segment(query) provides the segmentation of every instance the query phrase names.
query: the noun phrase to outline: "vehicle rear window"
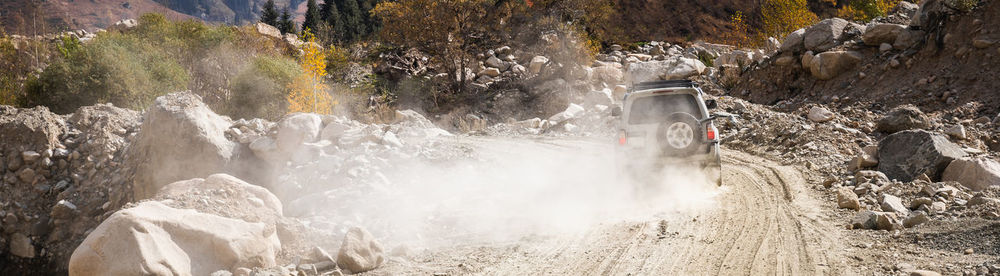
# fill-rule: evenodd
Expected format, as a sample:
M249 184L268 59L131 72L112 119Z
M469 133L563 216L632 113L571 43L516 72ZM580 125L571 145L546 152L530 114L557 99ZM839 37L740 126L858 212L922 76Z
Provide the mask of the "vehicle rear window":
M629 124L643 124L660 123L665 118L672 113L679 112L691 114L698 119L702 119L702 114L698 107L697 99L694 96L685 94L673 94L669 95L661 95L639 98L634 101L631 106L628 121Z

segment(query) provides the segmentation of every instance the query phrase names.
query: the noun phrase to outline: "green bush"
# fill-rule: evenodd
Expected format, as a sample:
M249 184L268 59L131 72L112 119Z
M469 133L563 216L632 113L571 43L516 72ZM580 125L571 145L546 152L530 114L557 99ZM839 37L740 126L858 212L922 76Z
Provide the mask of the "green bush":
M44 70L36 81L29 82L26 92L29 105L44 105L58 113L69 113L81 106L107 102L120 106L135 109L145 108L156 97L166 93L185 89L189 78L184 68L158 45L138 37L115 33L107 33L100 36L79 49L68 53L67 57L51 64Z
M254 59L252 63L238 74L231 86L232 96L225 109L226 114L235 118L248 118L259 117L274 120L278 119L285 114L287 107L285 97L288 93L290 82L302 72L297 63L290 58L262 56Z

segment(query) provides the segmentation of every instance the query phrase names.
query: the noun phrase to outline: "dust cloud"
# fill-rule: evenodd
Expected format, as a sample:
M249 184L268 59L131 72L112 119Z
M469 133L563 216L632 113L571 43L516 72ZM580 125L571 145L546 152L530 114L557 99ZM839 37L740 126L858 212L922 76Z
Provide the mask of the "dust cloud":
M711 207L718 191L698 170L669 168L638 177L645 183L640 191L616 170L614 144L609 141L543 138L488 138L462 137L453 139L469 150L469 156L432 162L409 159L392 160L393 168L380 171L385 178L367 192L350 192L333 203L338 206L313 206L318 209L329 210L330 223L365 227L389 246L402 245L421 248L514 241L523 237L580 234L599 224L666 216Z

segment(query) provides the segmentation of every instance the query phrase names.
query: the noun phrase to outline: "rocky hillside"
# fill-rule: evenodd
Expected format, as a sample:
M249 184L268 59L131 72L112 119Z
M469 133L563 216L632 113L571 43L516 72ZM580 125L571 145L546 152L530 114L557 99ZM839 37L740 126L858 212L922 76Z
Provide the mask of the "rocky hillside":
M114 23L124 19L137 18L143 14L152 12L164 14L168 18L174 20L192 19L196 17L173 10L153 0L138 0L128 1L106 0L73 1L59 0L43 1L29 0L9 0L0 2L0 23L7 34L37 35L68 30L85 30L90 32L111 27Z

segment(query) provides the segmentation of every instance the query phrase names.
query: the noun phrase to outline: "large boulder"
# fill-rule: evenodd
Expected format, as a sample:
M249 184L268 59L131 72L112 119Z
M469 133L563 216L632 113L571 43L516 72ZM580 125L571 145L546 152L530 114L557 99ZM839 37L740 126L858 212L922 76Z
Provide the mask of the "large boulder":
M803 38L803 42L806 49L818 52L826 51L840 44L844 28L848 26L849 21L839 18L831 18L823 20L807 29L804 34Z
M228 119L218 115L211 110L202 102L200 97L188 91L158 97L145 115L142 126L132 147L131 159L137 165L133 190L135 199L140 200L152 197L160 187L173 182L194 177L203 177L215 173L224 172L237 151L237 143L227 139L224 132L232 125Z
M804 41L804 37L807 29L803 29L799 29L791 33L787 36L783 42L780 47L780 52L799 52L805 50Z
M973 190L980 191L992 186L1000 185L1000 164L992 159L982 157L980 158L958 159L951 162L944 171L942 175L942 181L956 181Z
M907 27L899 24L879 23L874 23L867 26L867 27L862 37L863 42L867 45L874 46L878 46L884 43L893 44L901 31Z
M908 130L895 133L886 137L879 143L878 156L879 160L878 169L891 179L895 179L906 182L911 181L925 174L933 180L937 180L941 174L952 161L966 156L966 154L959 146L952 143L943 135L922 130Z
M862 56L860 53L853 51L833 51L829 52L824 52L817 55L810 60L809 68L812 75L818 79L823 80L829 80L853 68L862 60Z
M918 108L912 105L902 105L891 110L877 122L876 130L887 133L894 133L899 131L915 129L927 129L931 127L930 119Z
M163 202L172 207L184 209L194 209L203 213L244 220L250 222L264 222L272 226L275 220L282 215L283 209L282 204L278 198L268 190L262 187L250 184L242 180L227 174L214 174L204 179L197 178L175 182L162 187L153 199Z
M258 33L267 36L272 37L277 39L281 39L283 38L280 30L275 27L262 22L257 22L259 23L254 24L254 27Z
M342 268L352 273L359 273L371 270L377 268L385 262L384 250L380 243L367 231L358 227L353 227L345 235L337 256L337 264Z
M94 229L73 253L69 263L69 275L207 275L220 270L234 271L240 267L270 267L276 265L275 255L281 248L275 231L267 229L263 223L254 223L202 213L193 210L171 208L158 201L145 201L133 207L116 212Z

